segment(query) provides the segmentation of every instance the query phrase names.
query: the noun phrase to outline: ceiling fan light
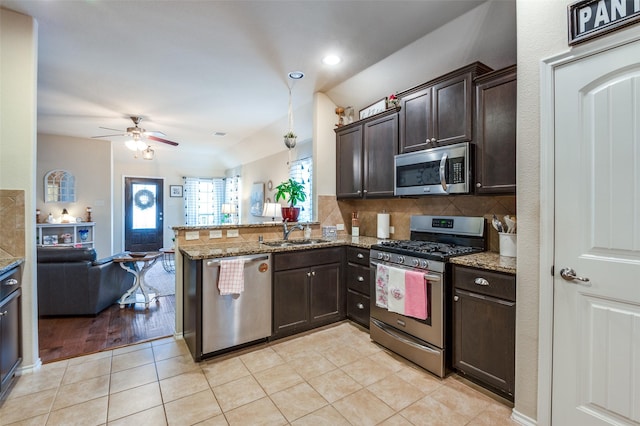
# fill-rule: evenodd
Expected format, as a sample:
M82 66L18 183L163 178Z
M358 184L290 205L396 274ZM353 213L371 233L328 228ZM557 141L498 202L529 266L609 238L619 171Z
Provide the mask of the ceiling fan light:
M133 151L137 151L138 149L138 141L133 140L135 139L130 139L125 142L125 146L129 149Z
M147 146L147 148L142 151L142 155L143 159L148 160L153 160L154 158L154 154L155 154L154 150Z
M141 140L137 140L136 143L136 149L142 151L143 151L148 148L147 144Z

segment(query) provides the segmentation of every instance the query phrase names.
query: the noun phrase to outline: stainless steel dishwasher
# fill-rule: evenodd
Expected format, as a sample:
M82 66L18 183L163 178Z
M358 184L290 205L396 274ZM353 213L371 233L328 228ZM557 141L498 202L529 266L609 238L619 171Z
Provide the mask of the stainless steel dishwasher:
M271 258L269 254L261 254L250 256L242 256L222 259L244 259L244 290L241 294L229 295L220 295L218 288L218 281L221 259L205 259L202 264L202 354L209 354L247 343L270 337L272 326L272 295L271 272Z

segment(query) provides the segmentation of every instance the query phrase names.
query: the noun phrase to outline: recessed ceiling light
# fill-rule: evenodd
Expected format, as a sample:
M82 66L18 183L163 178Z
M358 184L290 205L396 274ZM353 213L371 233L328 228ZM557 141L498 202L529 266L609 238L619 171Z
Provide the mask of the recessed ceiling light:
M218 137L226 136L226 132L220 132L218 131L213 133L213 136L220 136Z
M326 55L322 60L323 63L327 65L335 65L341 62L341 58L335 55Z
M304 73L300 71L293 71L288 73L288 77L291 79L296 80L301 79L304 77Z

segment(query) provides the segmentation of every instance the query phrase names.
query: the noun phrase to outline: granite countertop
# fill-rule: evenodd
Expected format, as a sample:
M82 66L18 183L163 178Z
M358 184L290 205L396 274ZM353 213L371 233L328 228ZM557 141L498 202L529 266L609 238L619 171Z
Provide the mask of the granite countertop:
M293 245L284 247L274 247L257 242L250 242L244 241L220 243L189 245L179 247L181 253L191 260L248 255L264 253L270 253L294 251L316 249L328 247L343 246L345 245L367 249L382 240L372 237L353 237L349 236L320 243L312 244ZM297 241L293 239L290 241Z
M8 271L20 265L24 262L25 259L20 257L0 257L0 274L3 274Z
M501 256L497 253L489 251L451 258L450 263L466 266L506 273L516 274L516 270L517 258Z

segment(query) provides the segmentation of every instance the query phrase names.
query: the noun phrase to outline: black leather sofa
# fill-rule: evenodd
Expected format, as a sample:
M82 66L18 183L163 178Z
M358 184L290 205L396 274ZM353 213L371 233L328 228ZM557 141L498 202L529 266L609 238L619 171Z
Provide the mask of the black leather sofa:
M133 275L123 270L117 262L113 262L113 258L123 255L118 254L97 261L95 249L62 247L38 247L37 252L38 263L37 268L38 306L40 316L63 316L96 315L110 305L116 302L133 284Z

